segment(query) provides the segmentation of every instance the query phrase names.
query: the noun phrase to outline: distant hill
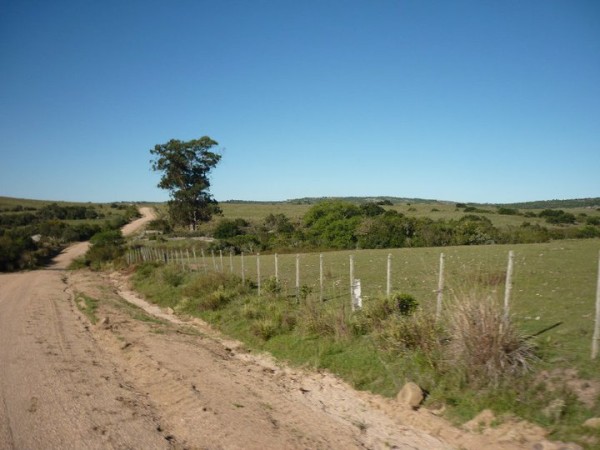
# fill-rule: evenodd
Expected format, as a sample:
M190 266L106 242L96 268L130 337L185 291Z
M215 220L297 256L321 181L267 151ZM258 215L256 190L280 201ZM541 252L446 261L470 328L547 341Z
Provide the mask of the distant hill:
M388 196L368 196L366 197L308 197L286 200L285 203L300 204L314 204L326 200L341 200L353 203L367 203L390 202L393 204L420 203L453 203L431 199L413 198L407 198Z
M231 203L278 203L301 204L314 204L326 200L342 200L354 203L381 202L390 202L393 204L405 204L409 203L414 204L452 204L456 202L451 201L417 198L411 198L388 196L370 196L360 197L352 196L350 197L308 197L291 199L281 202L259 202L230 200ZM546 200L512 203L482 203L466 202L465 205L476 206L499 207L506 207L520 209L546 209L569 208L594 207L600 207L600 196L593 198L572 199L558 200Z
M570 208L593 207L600 207L600 197L596 197L594 198L571 199L559 200L548 200L517 203L505 204L497 204L494 206L509 207L523 209L547 209Z

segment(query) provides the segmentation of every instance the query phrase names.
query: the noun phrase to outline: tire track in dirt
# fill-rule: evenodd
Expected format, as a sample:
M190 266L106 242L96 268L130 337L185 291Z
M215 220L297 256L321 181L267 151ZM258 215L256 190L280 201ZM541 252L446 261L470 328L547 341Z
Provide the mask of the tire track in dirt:
M137 448L160 449L173 447L157 429L156 415L139 393L125 388L119 371L99 346L90 330L90 325L75 307L70 293L66 291L64 267L76 256L83 254L88 243L80 243L69 248L55 259L55 263L45 270L0 275L0 449L78 449Z

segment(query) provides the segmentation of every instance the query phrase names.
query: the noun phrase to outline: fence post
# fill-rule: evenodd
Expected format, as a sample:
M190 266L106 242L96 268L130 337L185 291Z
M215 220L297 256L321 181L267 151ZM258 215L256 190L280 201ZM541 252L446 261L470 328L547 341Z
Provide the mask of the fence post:
M514 257L514 253L511 249L508 254L508 262L506 278L505 283L504 308L504 320L508 322L510 311L510 299L512 288L513 264Z
M205 254L203 249L201 249L202 264L204 269L205 275L208 271L207 265L205 259Z
M212 261L213 263L213 268L216 273L217 270L217 266L216 259L215 255L214 250L211 250Z
M277 285L279 283L279 279L278 262L278 255L276 252L274 255L275 279Z
M435 317L437 322L441 316L442 302L443 298L444 280L444 257L445 259L444 253L440 253L439 272L438 285L437 296L436 315Z
M256 257L257 257L256 261L257 267L257 286L258 294L260 297L261 293L261 283L260 264L260 253L257 253Z
M320 301L323 302L324 300L323 283L324 279L323 268L323 255L322 252L319 256L319 270L320 278L319 276L320 288Z
M354 311L355 307L354 306L354 296L353 292L354 286L354 256L350 254L349 258L350 284L350 295L352 311Z
M230 249L230 255L229 253L230 259L230 272L232 275L234 270L233 267L233 251L234 250Z
M245 282L245 273L244 256L244 252L241 252L241 273L242 283L244 286Z
M598 274L596 296L596 304L595 325L593 337L592 348L592 359L596 359L598 355L600 343L600 253L599 251L598 268Z
M223 252L221 248L219 251L220 259L220 271L223 272L224 272L223 256Z
M300 255L296 253L296 278L295 282L296 292L296 298L298 303L299 303L300 297Z
M392 255L388 254L387 258L386 285L386 296L389 298L391 294L391 269Z
M192 247L192 251L194 266L196 271L198 271L198 263L195 250L195 247Z

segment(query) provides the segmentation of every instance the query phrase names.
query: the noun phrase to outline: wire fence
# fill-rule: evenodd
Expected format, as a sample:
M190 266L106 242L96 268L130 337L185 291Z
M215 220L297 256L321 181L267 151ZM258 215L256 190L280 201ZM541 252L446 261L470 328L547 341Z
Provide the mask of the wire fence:
M600 334L598 330L600 302L600 271L596 267L597 250L589 249L578 253L569 248L549 246L545 253L541 253L534 247L521 246L514 252L505 247L457 247L445 249L441 254L439 249L421 249L411 253L410 249L347 251L295 254L235 254L208 250L192 246L179 248L143 245L130 248L125 255L128 264L157 261L183 271L204 274L212 272L233 274L241 278L242 282L254 286L259 295L276 286L280 295L292 298L312 296L324 302L346 298L354 310L375 297L389 296L396 292L410 293L416 297L421 305L439 317L449 301L469 290L483 288L495 293L503 304L506 315L512 315L529 330L535 331L559 323L566 323L559 330L565 337L562 343L567 350L578 346L569 338L570 334L589 335L592 340L592 357L597 357ZM579 317L572 317L575 310Z

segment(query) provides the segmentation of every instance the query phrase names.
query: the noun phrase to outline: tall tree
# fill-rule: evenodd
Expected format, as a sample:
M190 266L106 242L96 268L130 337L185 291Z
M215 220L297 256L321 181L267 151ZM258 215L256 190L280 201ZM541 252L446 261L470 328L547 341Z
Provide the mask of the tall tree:
M171 220L176 224L188 226L195 231L200 222L209 221L213 215L221 212L216 201L209 192L210 185L209 174L221 159L221 155L210 150L219 144L208 136L186 142L174 139L164 144L157 145L149 151L155 158L151 160L152 170L164 172L157 187L168 190L171 198L168 203Z

